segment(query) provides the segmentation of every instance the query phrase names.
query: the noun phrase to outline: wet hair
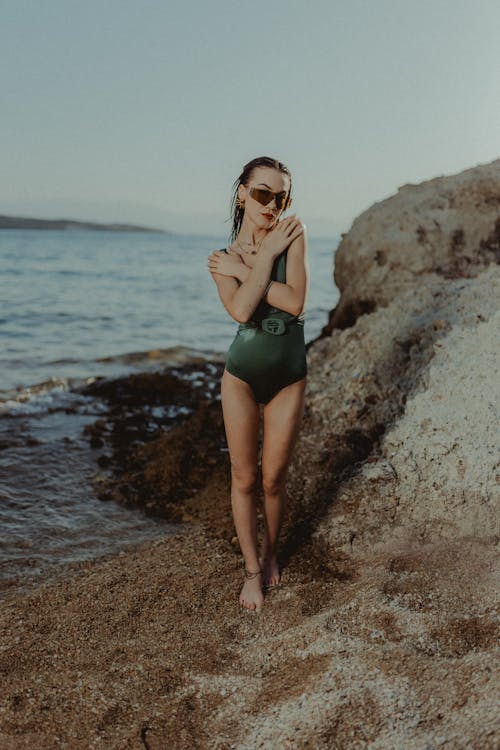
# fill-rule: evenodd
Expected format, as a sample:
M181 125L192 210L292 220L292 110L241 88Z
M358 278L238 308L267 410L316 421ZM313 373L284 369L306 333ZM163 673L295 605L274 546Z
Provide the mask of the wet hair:
M230 207L230 216L227 221L232 220L232 227L229 239L229 243L233 242L237 236L243 219L244 211L244 207L238 207L237 203L238 195L238 188L240 184L247 186L255 168L260 167L268 167L276 169L289 177L290 182L290 186L287 198L291 198L292 184L292 178L290 170L283 163L276 159L264 156L255 158L245 165L240 175L234 183Z

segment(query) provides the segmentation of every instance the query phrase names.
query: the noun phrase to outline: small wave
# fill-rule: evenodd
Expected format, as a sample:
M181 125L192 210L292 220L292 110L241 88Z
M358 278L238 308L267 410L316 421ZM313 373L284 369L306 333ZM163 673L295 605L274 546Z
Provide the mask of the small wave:
M19 391L7 393L5 398L0 398L0 416L22 416L39 414L74 407L76 403L87 403L94 399L75 393L70 389L83 381L77 379L61 378L51 378L53 379L24 388ZM96 378L88 378L83 382L91 382Z
M148 364L176 365L188 363L204 362L208 360L223 361L223 353L212 351L205 351L189 348L181 345L164 349L157 349L127 353L122 355L114 355L107 357L98 358L95 362L110 364L119 363L127 365Z

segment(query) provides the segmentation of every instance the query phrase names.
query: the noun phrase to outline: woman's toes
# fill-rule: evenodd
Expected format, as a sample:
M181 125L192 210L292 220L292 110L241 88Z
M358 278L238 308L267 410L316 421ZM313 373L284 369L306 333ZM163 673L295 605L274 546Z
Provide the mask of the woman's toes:
M266 587L279 585L281 578L278 561L275 555L271 557L262 559L263 577L263 583Z
M239 601L242 606L252 611L260 609L263 603L264 599L262 588L261 575L244 581L243 587L240 593Z

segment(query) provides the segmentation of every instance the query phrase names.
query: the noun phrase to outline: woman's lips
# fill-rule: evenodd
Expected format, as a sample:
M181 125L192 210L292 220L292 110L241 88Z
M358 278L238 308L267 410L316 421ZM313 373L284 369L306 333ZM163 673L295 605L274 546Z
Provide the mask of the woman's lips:
M269 219L273 219L274 218L274 214L270 213L263 213L264 216Z

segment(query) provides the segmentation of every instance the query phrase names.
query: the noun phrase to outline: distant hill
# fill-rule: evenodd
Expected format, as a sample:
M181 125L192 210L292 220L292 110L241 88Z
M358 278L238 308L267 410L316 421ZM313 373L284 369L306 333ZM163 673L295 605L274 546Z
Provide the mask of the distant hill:
M165 230L129 224L113 223L101 223L71 220L69 219L47 219L20 217L16 217L0 215L0 229L34 229L65 230L78 229L108 231L135 232L151 232L169 234L173 234Z

